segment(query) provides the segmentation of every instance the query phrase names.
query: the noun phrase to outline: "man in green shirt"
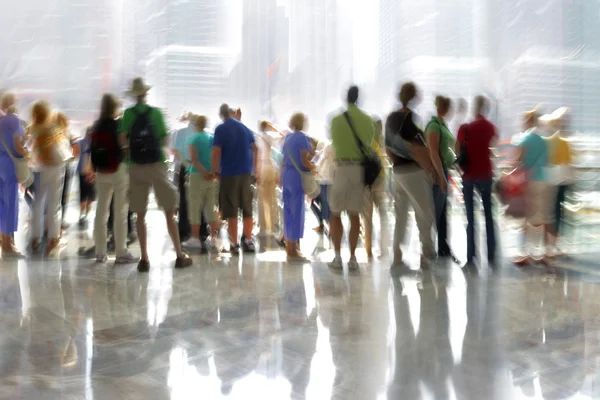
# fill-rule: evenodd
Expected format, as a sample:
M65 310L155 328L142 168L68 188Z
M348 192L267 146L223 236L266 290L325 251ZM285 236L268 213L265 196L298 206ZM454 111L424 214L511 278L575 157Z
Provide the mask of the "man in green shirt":
M148 272L150 267L147 249L147 235L145 219L147 210L150 189L154 189L155 194L158 204L165 212L167 227L177 255L175 267L182 268L193 265L192 259L182 251L178 229L175 217L178 210L179 199L177 190L168 179L165 153L163 149L166 143L167 131L163 116L160 110L146 104L147 93L151 87L145 84L142 78L135 78L126 94L136 99L136 104L125 111L120 125L121 141L123 148L127 150L129 157L129 172L130 176L129 191L130 209L137 214L137 229L141 252L141 258L137 268L139 272Z
M353 85L348 91L347 98L348 110L333 118L331 125L332 146L336 161L334 177L329 197L331 214L330 229L335 251L335 259L329 264L332 269L342 269L341 250L341 242L343 234L343 227L340 214L345 211L349 214L351 222L349 238L351 256L348 265L349 269L358 269L358 264L355 255L360 229L360 215L363 211L366 193L362 163L363 155L357 142L355 134L366 148L371 147L375 134L375 125L371 117L357 107L359 96L359 88Z

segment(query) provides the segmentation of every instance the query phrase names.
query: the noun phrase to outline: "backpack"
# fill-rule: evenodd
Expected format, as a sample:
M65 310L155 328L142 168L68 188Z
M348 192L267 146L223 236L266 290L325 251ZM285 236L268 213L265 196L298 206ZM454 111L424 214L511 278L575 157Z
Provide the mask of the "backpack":
M157 136L156 129L151 120L150 115L153 109L149 106L148 110L143 113L137 115L129 133L129 141L131 161L136 164L151 164L161 162L162 149L161 142Z
M90 154L92 163L98 172L103 173L115 173L118 169L120 164L123 160L123 153L118 140L117 124L115 120L110 123L103 123L97 122L92 129L90 140Z

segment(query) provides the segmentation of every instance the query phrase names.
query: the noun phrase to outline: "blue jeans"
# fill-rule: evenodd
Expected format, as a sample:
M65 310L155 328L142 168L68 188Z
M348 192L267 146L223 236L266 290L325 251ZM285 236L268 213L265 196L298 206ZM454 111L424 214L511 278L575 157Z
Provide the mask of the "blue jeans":
M444 193L439 185L435 184L433 186L433 195L435 211L435 217L438 239L438 245L437 250L439 256L448 255L451 251L448 241L447 203L448 199L448 192ZM445 170L446 179L448 182L448 174Z
M330 218L330 213L328 201L328 184L320 184L321 190L320 194L316 198L312 200L311 205L311 209L319 221L320 226L323 226L324 222L329 222Z
M476 253L475 236L474 194L475 188L480 194L483 205L486 225L487 241L487 252L489 261L494 263L496 255L496 240L494 222L492 212L492 203L491 198L493 181L491 180L463 180L463 193L467 219L467 262L472 263Z

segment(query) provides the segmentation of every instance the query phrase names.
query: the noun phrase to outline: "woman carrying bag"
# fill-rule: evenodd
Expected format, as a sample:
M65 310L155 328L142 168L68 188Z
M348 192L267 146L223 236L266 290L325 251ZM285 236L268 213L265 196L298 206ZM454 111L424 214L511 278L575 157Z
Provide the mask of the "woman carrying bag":
M307 260L299 253L299 241L303 236L304 231L305 213L304 197L306 195L312 198L318 196L320 188L315 178L312 174L316 167L309 161L313 158L314 152L309 138L303 131L306 126L306 116L300 112L292 116L290 120L290 128L293 132L286 136L282 151L283 155L282 171L283 207L284 233L288 261L303 261Z

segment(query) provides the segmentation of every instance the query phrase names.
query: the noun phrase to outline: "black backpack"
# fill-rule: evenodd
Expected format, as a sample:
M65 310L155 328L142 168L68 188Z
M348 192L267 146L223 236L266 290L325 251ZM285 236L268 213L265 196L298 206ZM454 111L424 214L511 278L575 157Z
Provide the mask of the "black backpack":
M123 160L123 153L118 141L118 122L112 121L98 121L92 129L90 144L90 152L92 164L98 172L105 173L115 173L118 169L120 164Z
M156 129L149 117L153 109L149 106L147 111L137 115L129 133L130 158L133 163L138 164L151 164L161 162L162 149L161 142L157 135Z

